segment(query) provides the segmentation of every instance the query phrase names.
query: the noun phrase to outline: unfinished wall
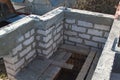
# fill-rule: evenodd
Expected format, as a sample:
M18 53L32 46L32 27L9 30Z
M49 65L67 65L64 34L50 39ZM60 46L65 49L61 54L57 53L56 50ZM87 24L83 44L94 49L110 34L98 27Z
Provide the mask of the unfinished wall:
M4 28L2 29L6 32L5 35L1 36L0 40L1 44L0 52L7 53L9 53L9 55L4 57L4 61L8 77L12 80L14 80L14 77L17 73L18 72L24 67L31 61L35 58L36 54L35 45L36 47L35 36L35 29L33 29L34 23L34 21L28 17L26 18L25 18L19 21L20 22L14 22L16 23L7 26ZM11 27L9 28L8 26L9 26Z
M47 14L43 15L44 17L39 18L42 20L45 19L41 26L41 24L38 24L37 31L36 39L37 43L37 52L39 56L43 56L47 58L49 58L53 53L54 52L56 51L59 45L63 43L63 23L64 15L62 10L55 9L57 10L54 10ZM49 21L48 19L49 17ZM57 13L54 13L55 12Z
M111 17L108 17L109 15L97 13L85 11L77 10L72 10L68 9L67 11L66 9L65 18L65 23L64 27L65 25L64 34L64 42L65 44L69 44L77 46L93 47L102 49L103 48L107 38L109 34L110 28L111 30L112 21L113 21Z
M21 20L11 24L6 27L3 27L0 31L0 55L9 55L4 57L5 64L8 76L11 80L14 80L15 75L32 60L37 56L41 56L47 58L49 58L57 49L61 44L68 44L76 46L80 46L89 48L93 47L98 49L102 49L103 48L111 28L112 22L113 20L111 16L103 14L86 11L71 9L65 9L64 7L60 7L42 16L32 15L31 15Z
M48 57L52 55L54 51L55 52L57 49L59 44L63 42L63 27L62 22L56 25L51 26L49 29L45 30L38 29L37 32L38 36L37 34L36 38L38 42L37 45L38 43L38 49L37 50L40 56L44 56Z

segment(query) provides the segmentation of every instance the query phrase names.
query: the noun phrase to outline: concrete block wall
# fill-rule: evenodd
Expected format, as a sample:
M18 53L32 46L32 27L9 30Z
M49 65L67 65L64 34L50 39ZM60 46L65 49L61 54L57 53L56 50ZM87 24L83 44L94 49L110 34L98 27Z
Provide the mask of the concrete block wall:
M12 80L14 80L16 74L37 56L41 56L47 58L49 58L57 49L61 44L68 44L76 46L81 46L89 48L94 47L100 49L102 49L105 43L112 25L113 19L111 16L112 15L107 15L99 13L97 13L86 11L79 10L73 9L65 9L64 7L60 7L54 10L53 10L42 16L32 15L26 17L18 21L0 29L0 56L5 56L4 58L5 66L7 71L8 77Z
M3 57L6 69L7 74L9 79L12 80L16 80L15 77L15 75L30 62L35 58L37 54L36 55L36 50L35 46L36 48L35 33L36 35L35 30L36 29L32 26L36 26L34 24L35 21L32 18L26 17L25 18L13 23L14 24L6 25L8 26L1 28L3 29L0 29L4 31L3 35L1 32L0 39L0 43L1 41L0 45L1 49L0 47L0 53L9 54L9 55Z
M66 10L65 17L65 21L64 28L65 26L64 33L64 43L67 44L78 46L82 46L89 47L89 48L93 47L101 49L103 49L103 48L108 36L111 29L112 22L112 18L106 16L110 16L109 15L98 13L91 12L85 11L81 11L80 9L78 13L78 10L72 10L68 9L70 10ZM101 16L103 17L100 17Z
M4 27L0 30L0 50L0 55L4 56L4 61L8 77L11 80L16 80L15 76L16 76L19 71L20 71L37 56L41 56L47 58L49 58L57 49L60 44L63 43L63 21L64 17L63 14L63 10L62 10L58 8L43 16L31 15L24 18L11 24ZM54 14L52 13L57 12ZM5 56L6 55L8 56Z
M4 62L5 64L8 77L11 77L16 75L17 73L18 72L24 67L31 61L36 57L36 52L35 47L36 43L34 39L35 38L34 33L35 35L35 31L36 30L32 29L31 30L27 32L23 35L18 38L18 45L12 49L11 54L11 56L8 56L4 57Z
M36 38L37 46L36 44L37 48L37 52L39 56L44 56L42 57L48 58L56 51L60 44L61 45L63 42L63 25L64 15L63 10L57 9L54 10L44 15L39 19L43 21L42 25L40 24L38 24L38 26L36 30L37 33Z
M38 29L37 32L38 35L36 37L38 43L36 44L38 44L38 48L37 51L39 54L39 56L46 56L44 57L49 58L53 53L54 52L56 51L60 43L61 45L63 42L63 23L61 22L56 25L51 26L50 28L46 30Z

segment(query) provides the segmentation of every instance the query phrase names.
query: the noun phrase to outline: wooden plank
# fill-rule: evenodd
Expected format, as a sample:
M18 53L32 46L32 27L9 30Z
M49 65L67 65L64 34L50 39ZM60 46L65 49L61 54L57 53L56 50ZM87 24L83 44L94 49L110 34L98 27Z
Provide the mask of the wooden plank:
M51 58L50 56L50 59L56 61L60 61L61 63L61 61L65 55L66 53L66 51L56 51L52 56Z
M74 53L80 53L78 54L88 55L89 51L89 48L79 47L74 46L70 45L67 45L65 44L59 47L62 49L64 49Z
M88 56L83 66L82 65L82 70L81 68L80 72L77 77L76 80L84 80L88 71L91 64L93 60L96 53L96 51L92 50L91 51Z
M53 61L52 64L56 66L57 66L68 69L72 69L74 66L72 64L62 63L64 62Z
M68 52L67 52L63 58L63 62L65 62L69 60L69 59L72 55L72 53Z
M16 13L16 12L11 2L11 0L0 0L1 4L2 3L8 4L7 5L12 13ZM9 13L8 12L8 14L9 14Z
M61 51L58 51L51 56L50 59L51 60L62 62L66 62L71 56L73 54L64 50Z
M94 59L90 69L86 78L86 80L91 80L93 74L97 65L101 52L97 52L97 53Z
M54 80L54 79L57 75L61 69L62 68L52 65L50 66L49 67L45 72L46 73L42 73L44 74L38 79L41 80Z

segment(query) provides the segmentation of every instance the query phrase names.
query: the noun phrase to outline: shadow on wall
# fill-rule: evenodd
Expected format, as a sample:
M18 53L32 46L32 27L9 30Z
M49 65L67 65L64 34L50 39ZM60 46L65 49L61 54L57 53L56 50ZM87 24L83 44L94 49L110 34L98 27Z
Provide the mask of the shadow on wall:
M110 80L119 80L120 78L120 53L115 53L114 62L113 63L112 70L110 78Z

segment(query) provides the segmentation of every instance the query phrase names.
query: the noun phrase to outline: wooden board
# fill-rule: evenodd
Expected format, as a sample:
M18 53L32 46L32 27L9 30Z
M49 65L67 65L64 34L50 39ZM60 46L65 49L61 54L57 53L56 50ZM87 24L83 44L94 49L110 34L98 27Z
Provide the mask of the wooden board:
M12 13L15 13L15 10L10 0L0 0L0 3L4 3L7 4L7 5Z
M82 70L81 68L80 72L77 77L76 80L84 80L88 72L90 66L95 56L96 52L97 51L92 50L91 51L88 56L83 66L82 65Z
M73 65L72 64L62 63L64 62L53 61L52 64L59 67L68 69L72 69L73 67Z
M58 74L61 69L61 68L72 69L73 67L73 65L69 64L66 63L71 56L73 54L64 50L60 50L56 51L49 59L40 58L42 62L40 63L43 63L43 61L46 62L50 63L48 67L48 64L46 69L44 69L44 66L42 71L43 72L39 78L39 80L54 80L54 79Z
M101 52L97 52L97 54L96 54L93 62L91 66L87 76L86 79L87 80L91 80L92 77L96 67L100 56Z
M46 69L45 73L43 73L41 77L40 76L39 80L54 80L54 79L57 75L61 69L62 68L52 65L50 66L49 66L47 70Z

